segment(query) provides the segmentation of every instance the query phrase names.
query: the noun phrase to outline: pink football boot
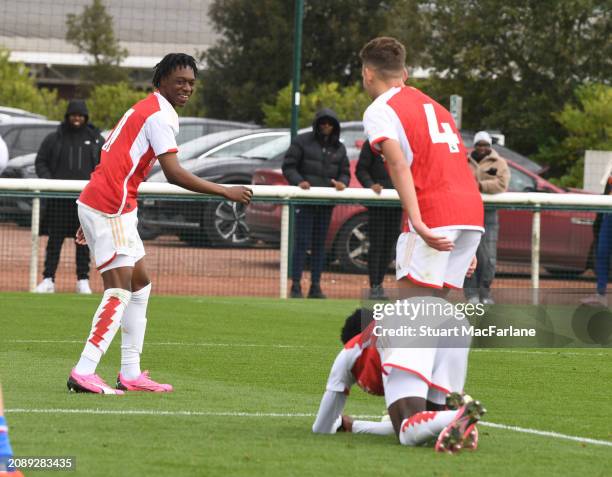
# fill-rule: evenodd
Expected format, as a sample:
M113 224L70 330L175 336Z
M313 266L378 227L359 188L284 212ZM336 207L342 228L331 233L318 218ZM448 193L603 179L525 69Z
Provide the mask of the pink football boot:
M116 388L123 391L134 391L157 392L173 392L173 386L169 384L163 384L156 382L149 378L149 372L144 370L139 377L133 380L126 380L119 372Z

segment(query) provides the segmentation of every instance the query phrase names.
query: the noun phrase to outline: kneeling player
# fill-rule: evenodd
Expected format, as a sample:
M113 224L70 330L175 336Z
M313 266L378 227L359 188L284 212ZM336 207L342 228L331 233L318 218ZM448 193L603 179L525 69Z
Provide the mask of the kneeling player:
M433 373L432 381L427 380L413 368L423 368L408 361L404 361L405 366L399 367L385 363L380 357L386 355L394 361L398 359L409 359L410 350L390 350L377 346L377 338L373 333L374 321L361 332L362 312L358 310L346 320L342 333L342 340L345 346L335 359L313 428L314 433L334 433L340 431L386 435L396 433L402 445L416 446L437 439L435 447L437 451L455 452L462 448L476 449L478 436L476 425L484 411L479 402L473 401L465 404L461 397L464 383L467 358L466 350L449 348L415 350L434 356L440 353L439 360L428 361L441 369ZM392 422L375 422L354 420L342 414L350 389L353 384L374 395L384 396ZM440 366L450 358L457 366ZM438 379L442 380L448 387L435 384Z

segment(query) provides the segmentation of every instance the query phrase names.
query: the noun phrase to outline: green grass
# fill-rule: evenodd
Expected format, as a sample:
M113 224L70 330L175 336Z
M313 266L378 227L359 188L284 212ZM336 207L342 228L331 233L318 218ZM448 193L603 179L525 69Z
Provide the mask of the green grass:
M278 475L348 475L352 476L423 475L446 476L567 475L612 476L612 448L482 426L479 451L452 456L435 454L431 448L408 448L397 445L394 438L344 434L329 436L311 434L312 417L257 417L255 413L315 413L334 357L339 349L339 330L346 316L357 306L356 301L282 301L269 299L153 297L149 309L149 323L143 363L155 379L174 384L176 392L167 395L131 394L122 397L68 394L64 383L79 354L100 296L0 294L0 373L7 408L27 410L7 413L13 446L17 455L61 455L77 457L77 472L65 474L38 472L25 475L141 476ZM486 404L491 422L612 441L612 350L538 350L537 354L519 350L478 351L472 352L466 390ZM384 401L353 389L347 413L381 415ZM111 383L119 370L119 335L98 370ZM33 409L93 410L108 411L116 414L68 413L33 413ZM196 413L180 415L151 414L159 411ZM150 414L118 414L117 411L146 411ZM251 414L247 416L215 415L240 412Z

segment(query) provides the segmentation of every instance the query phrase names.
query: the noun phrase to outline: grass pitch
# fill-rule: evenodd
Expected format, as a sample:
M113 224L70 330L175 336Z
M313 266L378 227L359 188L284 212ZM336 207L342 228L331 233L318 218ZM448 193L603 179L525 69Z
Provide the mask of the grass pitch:
M17 456L76 456L77 470L67 475L100 476L321 475L379 476L404 475L467 476L494 475L571 475L612 476L612 446L568 440L558 436L526 434L514 430L481 426L480 450L452 456L435 454L431 448L408 448L397 445L393 437L340 434L332 436L313 435L310 431L333 359L340 348L339 330L346 316L359 304L353 301L275 300L271 299L152 297L149 308L149 323L142 364L156 380L173 383L176 392L167 395L135 394L108 396L68 394L65 381L80 353L100 296L0 294L0 376L4 389L11 440ZM612 350L579 350L476 350L472 351L466 391L486 404L489 422L612 442ZM385 401L353 389L346 413L381 416ZM113 383L119 367L119 334L99 368L99 375ZM28 475L65 475L57 472L24 472Z

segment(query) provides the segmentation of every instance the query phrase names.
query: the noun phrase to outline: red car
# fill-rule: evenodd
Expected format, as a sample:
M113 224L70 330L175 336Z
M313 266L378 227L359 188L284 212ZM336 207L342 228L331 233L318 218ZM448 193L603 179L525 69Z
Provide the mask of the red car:
M592 226L595 218L595 213L579 211L551 211L542 211L541 218L541 266L551 273L577 275L589 268L589 254L593 238ZM369 243L367 229L367 208L356 204L335 206L326 242L328 258L332 261L337 261L343 271L357 273L366 272ZM498 242L498 262L509 262L529 265L531 261L531 243L532 211L503 209L499 211L500 228ZM255 203L247 209L246 221L252 238L278 245L280 238L280 205L272 203ZM566 191L547 181L535 173L508 159L511 170L510 192L566 193ZM254 174L252 184L265 185L288 185L280 169L259 169ZM362 187L355 177L356 153L353 148L351 162L351 178L350 187Z

